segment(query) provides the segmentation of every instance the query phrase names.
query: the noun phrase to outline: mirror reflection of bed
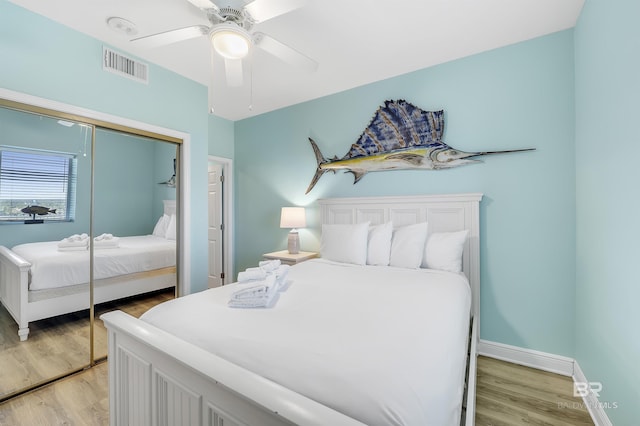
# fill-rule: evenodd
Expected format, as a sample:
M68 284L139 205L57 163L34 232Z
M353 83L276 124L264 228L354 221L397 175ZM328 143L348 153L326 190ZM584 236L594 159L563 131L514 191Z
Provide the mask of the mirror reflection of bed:
M123 310L136 317L157 304L176 296L177 229L176 186L165 184L175 172L174 161L179 155L179 145L151 137L130 134L101 127L93 127L77 121L0 107L0 150L15 150L19 152L59 152L69 156L72 165L67 173L75 179L75 186L67 196L67 204L46 217L43 224L24 224L22 218L7 219L6 214L27 205L53 203L46 199L12 200L0 200L1 230L0 253L0 400L92 364L107 356L106 331L98 316L113 309ZM91 318L89 280L93 275L93 328Z

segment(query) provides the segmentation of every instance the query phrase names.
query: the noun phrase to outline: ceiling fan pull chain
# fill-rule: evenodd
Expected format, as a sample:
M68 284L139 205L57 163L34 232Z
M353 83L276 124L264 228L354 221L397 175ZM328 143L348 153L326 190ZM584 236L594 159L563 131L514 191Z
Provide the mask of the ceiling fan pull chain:
M208 113L213 115L214 111L214 53L215 55L213 46L211 46L210 51L210 70L209 74L208 95Z
M250 91L249 108L248 106L249 111L253 111L253 49L251 49L249 55L249 79Z

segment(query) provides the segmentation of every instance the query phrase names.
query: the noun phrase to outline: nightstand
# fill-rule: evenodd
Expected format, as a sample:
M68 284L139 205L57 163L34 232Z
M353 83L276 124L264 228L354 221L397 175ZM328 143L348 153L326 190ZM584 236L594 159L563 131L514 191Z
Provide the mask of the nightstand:
M278 259L284 264L290 265L294 265L316 257L319 255L315 252L307 252L301 251L297 254L290 254L287 249L282 251L279 251L263 254L263 258L267 260L271 260Z

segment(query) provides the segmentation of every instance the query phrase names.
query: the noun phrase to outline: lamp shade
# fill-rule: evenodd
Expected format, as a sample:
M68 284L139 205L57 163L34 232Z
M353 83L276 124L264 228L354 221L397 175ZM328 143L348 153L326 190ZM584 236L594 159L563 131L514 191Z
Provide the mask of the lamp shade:
M305 209L302 207L283 207L281 211L280 228L302 228L306 226L306 220Z

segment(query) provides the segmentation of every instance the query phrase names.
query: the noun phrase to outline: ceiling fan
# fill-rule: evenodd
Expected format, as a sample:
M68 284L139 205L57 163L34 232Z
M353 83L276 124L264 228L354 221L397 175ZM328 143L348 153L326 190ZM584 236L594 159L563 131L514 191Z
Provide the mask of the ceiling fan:
M243 74L242 61L249 53L253 47L257 47L289 64L308 71L315 71L319 65L314 60L268 35L260 32L252 32L253 25L287 13L299 8L304 4L304 0L254 0L245 5L220 7L208 0L187 0L192 4L206 13L210 25L197 25L171 30L156 34L136 38L130 41L142 46L155 47L202 36L208 36L215 51L223 57L225 65L225 73L228 86L241 86L243 82Z

